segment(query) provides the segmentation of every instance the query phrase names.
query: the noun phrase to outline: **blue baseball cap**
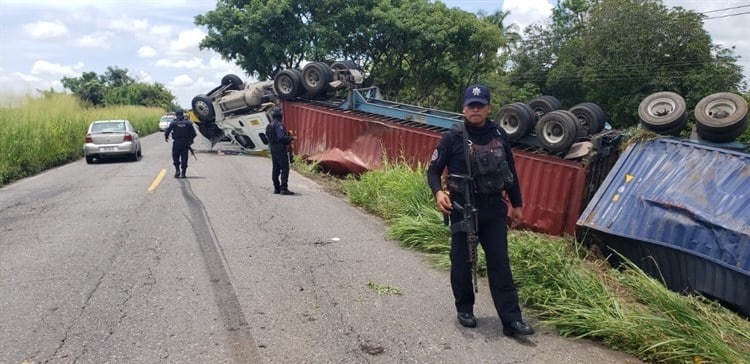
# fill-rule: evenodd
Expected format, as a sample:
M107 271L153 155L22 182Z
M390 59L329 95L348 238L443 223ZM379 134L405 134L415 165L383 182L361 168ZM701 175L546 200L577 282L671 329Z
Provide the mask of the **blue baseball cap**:
M475 84L467 87L464 93L464 100L463 105L466 106L472 103L479 103L485 105L490 104L490 92L487 86L479 84Z

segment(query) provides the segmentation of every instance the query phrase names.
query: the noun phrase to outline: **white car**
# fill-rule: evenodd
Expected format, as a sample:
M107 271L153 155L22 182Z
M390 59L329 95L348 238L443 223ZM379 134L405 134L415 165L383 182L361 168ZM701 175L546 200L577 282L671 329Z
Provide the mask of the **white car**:
M175 119L175 115L173 114L168 114L161 117L159 123L159 127L160 131L165 131L173 120Z
M134 161L138 160L142 153L141 141L137 132L128 120L99 120L91 123L88 128L83 147L86 162L89 164L93 163L95 158L99 159L109 157L118 157L125 156Z

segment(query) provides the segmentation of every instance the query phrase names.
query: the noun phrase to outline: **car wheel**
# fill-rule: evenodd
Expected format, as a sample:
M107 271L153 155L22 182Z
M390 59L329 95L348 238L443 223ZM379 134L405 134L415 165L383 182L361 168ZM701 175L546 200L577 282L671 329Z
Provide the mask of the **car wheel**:
M586 132L590 135L596 134L603 131L606 120L605 114L602 108L597 104L589 102L585 102L572 107L569 111L573 113L580 122Z
M517 141L528 134L534 129L536 122L536 115L529 105L520 102L516 102L504 106L499 110L494 119L495 123L504 129L508 135L511 141Z
M561 110L561 103L556 97L548 95L544 95L537 98L531 100L528 104L536 114L538 119L547 113L557 110Z
M547 113L538 120L535 129L537 138L539 142L546 150L556 153L562 153L567 152L572 144L578 139L579 135L578 120L573 114L565 110L556 110Z
M274 89L277 95L283 100L296 98L301 95L304 87L302 83L301 71L294 69L286 69L279 72L274 79Z
M304 88L306 89L309 95L314 97L324 91L329 82L332 80L332 74L330 69L327 64L320 62L310 62L302 69L302 79Z
M243 83L241 78L236 75L232 74L227 74L222 78L221 83L222 86L228 86L227 89L230 90L241 90L243 86Z
M657 92L648 96L641 101L638 111L641 125L647 129L658 133L673 130L679 126L684 124L687 118L686 105L684 98L678 94L671 92Z
M215 113L213 103L209 97L205 95L196 95L192 100L192 107L193 111L201 122L213 122L215 118Z
M85 159L86 159L86 163L89 164L93 164L94 162L94 157L92 156L86 156Z
M712 94L701 99L695 107L696 131L701 138L711 141L718 142L726 142L731 141L743 134L747 126L747 122L748 104L741 96L733 93L725 92Z

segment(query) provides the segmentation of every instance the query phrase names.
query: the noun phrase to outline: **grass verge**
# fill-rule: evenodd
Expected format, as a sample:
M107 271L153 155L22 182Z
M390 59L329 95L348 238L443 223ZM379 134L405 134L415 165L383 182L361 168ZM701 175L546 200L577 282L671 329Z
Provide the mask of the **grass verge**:
M628 353L647 362L688 363L750 363L750 322L716 303L700 296L676 294L629 262L618 269L611 267L605 260L594 257L573 238L561 238L525 231L510 231L509 236L509 253L520 299L524 305L538 312L541 320L564 336L596 340L616 350ZM449 269L450 234L435 206L427 185L423 167L413 170L403 163L386 164L383 170L367 172L358 178L349 178L340 183L340 187L352 203L384 219L389 224L388 232L401 246L426 253L426 257L436 268ZM485 275L485 259L480 247L480 274ZM314 169L303 173L315 173Z

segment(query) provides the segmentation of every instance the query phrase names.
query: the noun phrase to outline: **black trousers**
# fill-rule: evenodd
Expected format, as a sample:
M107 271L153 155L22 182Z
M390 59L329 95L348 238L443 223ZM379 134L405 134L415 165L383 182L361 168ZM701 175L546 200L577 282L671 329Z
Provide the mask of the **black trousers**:
M478 209L479 240L486 257L488 278L490 291L496 310L503 324L507 325L514 321L520 321L522 317L519 305L517 290L514 284L508 254L507 231L507 207L499 196L497 198L479 199L476 204ZM472 313L475 300L473 289L471 266L468 262L468 247L465 233L453 233L451 240L451 270L450 277L457 311ZM458 222L462 217L460 213L454 209L451 218L451 222Z
M172 154L173 164L177 170L178 168L184 171L188 168L188 155L190 144L188 140L179 139L175 139L172 146Z
M288 154L284 145L284 149L274 148L271 149L272 168L272 178L275 191L276 190L288 190L288 179L290 166Z

